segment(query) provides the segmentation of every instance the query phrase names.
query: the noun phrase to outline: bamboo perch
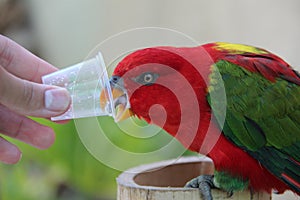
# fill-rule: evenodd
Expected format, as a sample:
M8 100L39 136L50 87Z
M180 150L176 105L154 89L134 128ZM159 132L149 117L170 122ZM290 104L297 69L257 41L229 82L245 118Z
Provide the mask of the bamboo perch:
M130 169L122 174L117 178L118 188L117 200L191 200L200 200L201 198L198 189L183 188L186 182L202 174L213 174L214 168L212 161L208 158L204 157L183 157L176 160L170 160L144 165ZM213 188L212 193L214 200L226 199L235 200L244 200L251 199L250 191L236 192L232 197L228 198L227 193ZM258 193L254 193L252 200L271 200L271 195L264 192L260 192Z

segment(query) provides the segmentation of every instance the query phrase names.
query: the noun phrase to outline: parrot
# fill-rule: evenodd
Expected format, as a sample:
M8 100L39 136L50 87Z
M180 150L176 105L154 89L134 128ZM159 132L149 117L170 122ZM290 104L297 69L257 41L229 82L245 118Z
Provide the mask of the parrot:
M160 127L180 142L186 148L197 153L206 155L212 159L215 167L214 175L202 175L188 182L185 187L198 188L204 199L212 199L211 188L218 188L227 192L229 196L238 191L249 189L253 192L261 191L281 194L287 190L293 191L296 195L300 195L300 74L280 57L263 48L248 45L223 42L216 42L190 47L179 47L165 46L149 47L136 50L127 55L117 64L109 81L113 96L117 122L134 116Z

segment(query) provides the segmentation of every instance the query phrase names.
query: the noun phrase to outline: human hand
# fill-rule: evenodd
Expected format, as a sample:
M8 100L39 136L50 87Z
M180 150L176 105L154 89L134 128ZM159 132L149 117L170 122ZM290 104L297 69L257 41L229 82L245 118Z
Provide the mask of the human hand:
M59 115L63 113L68 109L71 100L67 90L58 87L39 84L43 75L56 71L57 69L48 63L37 57L13 41L1 35L0 36L0 133L24 142L41 149L47 148L53 144L55 137L54 131L49 127L37 123L25 116L30 116L47 118ZM12 164L18 162L21 156L21 152L17 147L0 136L0 161L8 164Z

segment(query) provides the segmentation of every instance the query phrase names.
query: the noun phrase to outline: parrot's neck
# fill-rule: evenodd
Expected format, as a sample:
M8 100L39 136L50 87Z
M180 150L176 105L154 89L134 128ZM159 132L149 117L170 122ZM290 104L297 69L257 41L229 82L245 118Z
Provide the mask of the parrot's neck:
M180 141L187 149L197 152L201 154L206 155L211 151L214 145L217 141L221 134L220 130L211 122L211 112L201 112L199 117L191 116L189 120L182 120L179 126L177 126L167 121L163 128L170 134Z

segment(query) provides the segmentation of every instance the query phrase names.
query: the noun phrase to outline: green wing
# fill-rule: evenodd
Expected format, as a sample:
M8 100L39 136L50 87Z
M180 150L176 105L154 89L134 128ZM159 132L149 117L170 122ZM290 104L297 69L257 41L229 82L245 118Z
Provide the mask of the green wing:
M212 72L210 76L210 82L208 100L211 105L213 112L217 120L222 118L223 113L215 106L211 104L212 98L216 94L221 93L222 84L224 84L227 99L226 114L224 125L218 124L222 127L224 135L235 144L246 151L268 169L272 173L289 185L295 191L300 192L300 116L300 86L294 83L278 77L275 82L271 82L258 73L251 72L239 66L227 61L219 60L212 68ZM214 99L214 101L218 103L218 99Z

